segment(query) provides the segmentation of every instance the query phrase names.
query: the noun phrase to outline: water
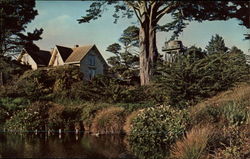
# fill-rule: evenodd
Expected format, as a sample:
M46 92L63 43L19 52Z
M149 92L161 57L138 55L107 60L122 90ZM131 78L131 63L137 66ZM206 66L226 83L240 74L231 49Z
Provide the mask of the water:
M128 144L125 139L124 136L112 135L99 136L99 137L88 135L81 135L77 136L73 134L63 134L60 139L58 135L48 136L43 133L36 135L32 134L28 134L0 133L0 158L13 158L11 157L20 158L75 158L101 159L112 158L136 158L133 153L129 151Z

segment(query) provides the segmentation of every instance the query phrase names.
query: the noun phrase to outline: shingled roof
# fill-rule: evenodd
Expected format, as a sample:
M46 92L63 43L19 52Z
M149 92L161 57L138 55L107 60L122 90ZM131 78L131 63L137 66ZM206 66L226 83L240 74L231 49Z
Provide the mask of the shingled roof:
M57 48L64 62L65 60L66 62L66 59L70 56L73 51L72 49L67 47L56 45Z
M75 63L80 62L95 45L86 45L84 46L73 48L73 52L71 54L67 59L65 62L66 63Z
M24 48L24 51L20 57L19 55L19 59L18 57L17 61L21 59L23 54L26 53L28 53L36 63L38 65L47 66L49 62L51 57L51 53L49 51L43 50L36 51L26 50Z

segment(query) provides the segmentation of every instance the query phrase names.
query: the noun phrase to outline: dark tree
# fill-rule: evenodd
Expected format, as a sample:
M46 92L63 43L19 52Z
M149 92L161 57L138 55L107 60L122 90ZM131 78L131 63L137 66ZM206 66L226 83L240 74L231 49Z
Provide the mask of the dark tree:
M226 20L230 18L237 18L242 21L242 25L248 25L244 22L248 22L247 18L241 16L244 15L248 12L243 13L242 10L244 11L249 8L249 4L243 1L230 3L231 2L215 1L204 1L192 2L170 1L165 1L161 0L157 1L123 1L107 0L105 1L97 1L92 3L87 11L87 14L80 19L78 19L79 23L84 23L92 21L90 20L95 20L102 16L103 12L106 8L107 5L113 5L115 9L114 17L116 22L118 18L123 17L131 18L135 14L140 24L139 46L140 48L140 73L141 85L145 85L149 83L154 73L158 54L156 43L156 30L158 29L168 31L174 31L174 36L178 36L178 35L183 29L187 24L184 20L196 20L200 21L205 20ZM160 27L159 22L163 16L168 14L172 16L169 22L164 24Z
M214 36L212 36L211 40L209 42L208 46L206 46L206 49L208 54L219 53L223 53L227 51L229 49L225 46L224 39L222 37L217 34Z
M1 0L0 3L0 38L1 36L0 45L0 54L5 55L12 55L19 51L22 48L35 49L39 49L34 43L33 45L33 41L41 39L40 35L42 34L43 30L44 29L35 29L33 33L27 33L27 35L24 34L26 28L28 23L30 23L35 17L38 13L37 10L34 10L35 4L35 0Z

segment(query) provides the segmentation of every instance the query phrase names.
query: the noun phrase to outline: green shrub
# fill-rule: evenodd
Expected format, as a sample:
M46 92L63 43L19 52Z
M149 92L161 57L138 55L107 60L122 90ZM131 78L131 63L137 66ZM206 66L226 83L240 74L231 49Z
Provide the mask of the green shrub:
M151 145L167 145L172 143L179 137L183 135L186 129L187 125L187 121L188 117L186 112L184 111L174 109L168 106L162 106L158 107L155 107L147 108L141 111L141 113L133 120L132 125L133 123L133 128L130 135L130 141L136 143L146 144Z
M187 55L179 56L177 61L170 63L166 63L160 72L161 74L158 79L162 85L163 91L166 91L169 97L169 104L175 106L179 107L183 107L193 105L202 99L210 97L216 94L221 91L226 90L231 87L237 82L246 81L249 73L249 66L247 66L246 61L243 54L225 53L217 53L215 54L209 55L200 59L196 59L194 60L193 56Z
M4 98L0 98L0 106L7 110L11 113L16 111L19 110L20 110L26 107L30 104L30 100L26 98L21 97L13 98L6 97Z
M226 125L241 125L245 123L246 123L249 118L249 113L247 108L243 103L243 106L240 102L228 101L225 103L220 104L222 105L207 105L197 112L192 115L191 121L192 125L196 125L202 123L212 123L225 122Z
M13 131L11 130L18 131L33 131L37 129L40 130L44 130L48 129L55 130L57 131L58 129L73 130L75 129L75 124L80 122L81 120L81 107L71 106L73 107L67 107L49 102L36 102L31 105L23 110L19 111L15 114L6 122L5 126L8 130Z
M248 119L250 114L249 113L248 109L240 104L241 103L232 102L228 102L228 103L224 105L222 109L223 109L223 115L226 119L230 125L241 125L245 123L246 123L247 119Z
M209 123L216 123L220 121L221 119L222 114L222 110L221 107L212 105L208 105L206 106L197 112L191 115L191 121L192 125L204 124Z
M5 127L10 131L34 131L35 129L39 129L44 130L47 124L48 114L48 110L51 105L47 103L43 102L36 102L32 104L32 105L25 109L18 112L14 115L6 122Z
M14 80L18 79L20 75L22 75L26 70L30 69L30 66L20 64L20 63L15 60L14 59L13 61L11 57L7 57L2 55L0 55L0 72L4 73L3 74L3 80L4 84L11 84L11 81Z

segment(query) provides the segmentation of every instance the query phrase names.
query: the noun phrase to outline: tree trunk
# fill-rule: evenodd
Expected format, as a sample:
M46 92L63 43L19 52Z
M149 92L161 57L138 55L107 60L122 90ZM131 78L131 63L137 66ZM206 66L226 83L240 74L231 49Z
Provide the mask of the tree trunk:
M140 43L139 42L140 50L140 75L141 85L148 85L150 82L154 73L156 62L158 55L158 53L156 43L156 34L155 27L156 25L153 21L152 17L144 16L141 20L142 23L140 29L139 39Z

